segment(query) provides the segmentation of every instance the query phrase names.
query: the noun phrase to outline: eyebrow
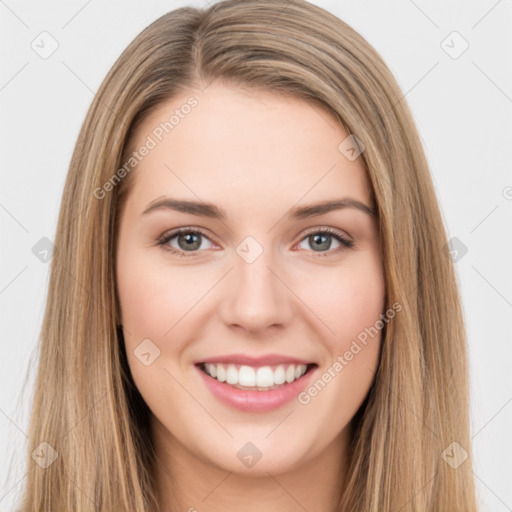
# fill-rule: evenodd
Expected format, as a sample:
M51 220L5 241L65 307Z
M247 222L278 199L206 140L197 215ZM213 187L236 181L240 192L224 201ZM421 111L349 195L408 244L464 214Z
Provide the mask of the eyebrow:
M163 197L150 202L141 215L146 215L153 211L162 210L172 210L197 216L205 217L222 220L227 218L226 212L221 208L211 203L175 199L168 197ZM331 200L324 201L304 206L292 208L287 214L288 220L301 219L322 215L332 211L350 208L357 209L373 217L377 217L374 209L367 205L353 198L346 197L341 199Z

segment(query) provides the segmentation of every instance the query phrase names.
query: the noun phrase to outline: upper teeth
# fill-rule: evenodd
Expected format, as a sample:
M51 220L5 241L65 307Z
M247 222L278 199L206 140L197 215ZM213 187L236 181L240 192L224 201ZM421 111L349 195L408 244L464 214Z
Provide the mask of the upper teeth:
M240 366L232 364L218 364L206 363L204 366L205 371L212 377L221 382L226 382L231 385L248 387L269 388L276 385L284 384L284 382L290 383L304 375L307 369L307 365L301 364L279 365L275 367L267 366L256 368L245 365Z

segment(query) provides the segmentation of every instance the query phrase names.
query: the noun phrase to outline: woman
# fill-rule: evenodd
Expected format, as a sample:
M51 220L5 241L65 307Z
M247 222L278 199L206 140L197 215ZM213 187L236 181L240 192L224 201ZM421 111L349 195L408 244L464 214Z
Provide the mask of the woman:
M22 510L131 511L225 510L412 511L476 511L470 456L465 333L452 262L446 249L446 234L422 147L406 102L382 59L359 34L333 15L302 0L226 0L203 10L188 8L171 11L146 28L121 55L99 89L80 132L65 187L57 230L47 306L41 336L41 356L30 429L29 471Z

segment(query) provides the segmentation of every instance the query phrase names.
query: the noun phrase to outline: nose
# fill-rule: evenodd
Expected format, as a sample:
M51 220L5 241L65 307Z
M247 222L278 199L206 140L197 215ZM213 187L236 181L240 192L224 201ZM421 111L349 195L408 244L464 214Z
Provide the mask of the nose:
M237 254L233 254L234 267L226 281L224 295L219 311L224 324L231 327L236 326L254 334L261 333L271 327L282 327L289 324L292 317L293 307L292 300L293 294L286 285L286 280L275 261L271 256L271 251L265 251L254 261L250 262L246 261Z

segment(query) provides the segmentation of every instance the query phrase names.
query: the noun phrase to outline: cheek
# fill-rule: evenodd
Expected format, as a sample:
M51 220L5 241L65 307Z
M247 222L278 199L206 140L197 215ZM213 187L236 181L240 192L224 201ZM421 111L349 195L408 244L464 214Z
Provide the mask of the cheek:
M317 423L324 425L322 435L333 437L347 426L367 396L377 368L382 337L382 330L375 327L384 312L384 303L385 289L382 276L376 267L367 266L359 270L355 268L345 268L321 290L317 287L313 298L319 311L323 312L321 319L328 327L321 339L328 355L323 359L321 371L298 398L299 403L305 405L309 418L316 418Z
M180 389L171 376L175 374L181 352L185 349L191 315L187 314L206 292L206 286L200 285L205 280L195 279L185 268L173 268L141 251L132 250L129 256L125 255L118 259L117 282L124 333L125 348L131 373L137 388L152 411L161 411L162 407L171 408L188 403L186 397L180 400ZM139 358L144 353L149 351L151 360L147 366ZM170 394L174 397L174 401L167 401ZM139 347L145 346L143 352ZM147 343L148 338L153 344Z
M351 341L370 327L374 325L384 311L385 286L380 261L371 253L367 253L353 262L342 265L337 269L329 268L323 276L318 275L308 283L308 304L328 328L324 337L330 352L343 353L350 345Z
M152 338L156 340L163 340L169 332L187 313L200 299L207 289L202 280L184 268L173 268L169 265L143 255L137 257L127 257L119 260L118 273L118 286L123 324L134 336Z
M331 267L322 279L312 279L308 284L309 292L309 306L316 312L327 329L320 329L325 333L321 338L328 356L323 362L323 374L318 375L321 381L311 392L312 397L321 392L323 398L315 405L321 407L334 402L338 404L339 424L344 424L349 421L365 397L373 379L378 363L383 324L380 320L385 308L385 285L381 262L376 252L359 253L358 259L349 260L335 271ZM310 399L306 395L305 402Z

